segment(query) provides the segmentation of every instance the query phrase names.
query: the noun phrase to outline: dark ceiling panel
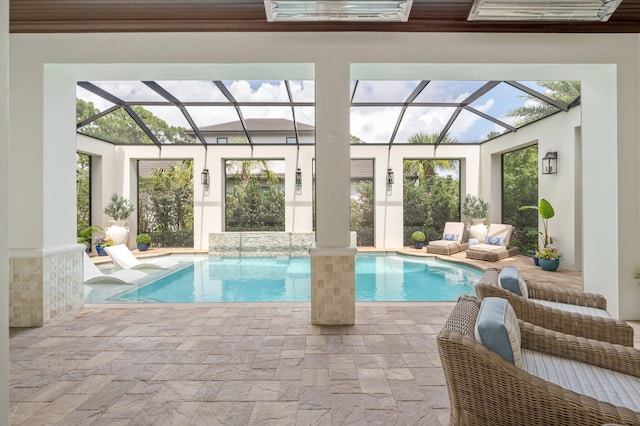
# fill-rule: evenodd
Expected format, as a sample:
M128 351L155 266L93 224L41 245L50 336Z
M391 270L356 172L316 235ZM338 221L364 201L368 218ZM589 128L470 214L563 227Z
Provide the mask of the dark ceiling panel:
M610 19L606 23L575 22L467 22L467 16L473 0L415 0L407 23L355 23L333 22L298 23L272 23L266 22L263 0L35 0L10 0L10 33L101 32L139 32L244 31L248 32L261 31L295 32L308 31L371 31L394 32L502 32L565 33L640 33L640 0L624 0Z

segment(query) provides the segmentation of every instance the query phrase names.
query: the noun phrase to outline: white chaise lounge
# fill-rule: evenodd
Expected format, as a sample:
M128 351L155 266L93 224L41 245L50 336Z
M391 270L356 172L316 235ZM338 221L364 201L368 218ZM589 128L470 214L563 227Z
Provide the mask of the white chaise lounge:
M98 284L102 283L109 284L107 283L116 284L132 284L148 275L146 273L141 271L128 269L118 270L110 274L103 273L90 259L86 252L83 252L84 256L83 258L84 280L84 284Z
M120 244L121 245L109 246L104 248L107 253L111 258L114 264L121 269L170 269L178 264L176 261L168 258L160 258L152 259L142 262L136 258L126 245Z

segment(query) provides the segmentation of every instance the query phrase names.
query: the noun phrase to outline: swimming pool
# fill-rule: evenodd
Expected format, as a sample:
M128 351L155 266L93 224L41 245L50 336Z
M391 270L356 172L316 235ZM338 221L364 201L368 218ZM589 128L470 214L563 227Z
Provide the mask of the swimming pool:
M310 257L246 257L242 258L207 258L151 283L111 298L110 302L275 302L310 301ZM481 276L481 271L468 266L432 258L424 258L396 255L360 255L356 256L356 301L455 301L461 294L475 295L475 284Z

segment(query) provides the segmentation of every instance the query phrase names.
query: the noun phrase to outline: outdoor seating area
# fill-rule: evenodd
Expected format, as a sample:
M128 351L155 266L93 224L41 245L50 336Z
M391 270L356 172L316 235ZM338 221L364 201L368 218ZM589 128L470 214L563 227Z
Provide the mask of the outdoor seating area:
M446 222L441 239L431 241L427 244L426 249L427 253L442 255L451 255L464 251L468 258L493 262L513 256L519 253L518 247L509 245L513 231L513 226L502 224L490 224L488 228L486 238L483 242L475 241L471 245L467 239L467 227L465 223L461 222Z
M507 300L499 298L478 299L464 296L459 300L437 338L439 352L446 381L450 405L450 425L573 425L640 424L640 351L605 342L581 338L545 329L518 319Z

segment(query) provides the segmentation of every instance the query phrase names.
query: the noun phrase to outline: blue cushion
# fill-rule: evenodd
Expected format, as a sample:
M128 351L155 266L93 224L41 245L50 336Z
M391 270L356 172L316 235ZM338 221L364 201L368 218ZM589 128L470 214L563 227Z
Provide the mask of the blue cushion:
M504 246L505 238L503 237L493 237L487 236L485 240L486 243L488 244L500 246Z
M528 293L527 284L522 276L518 267L512 266L504 266L499 275L499 281L501 286L506 289L516 294L528 298Z
M475 338L486 347L517 367L522 367L521 351L520 349L521 341L519 325L517 318L513 309L506 299L492 297L488 297L483 299L476 322L475 331Z
M458 241L458 234L443 234L443 240L454 241Z

